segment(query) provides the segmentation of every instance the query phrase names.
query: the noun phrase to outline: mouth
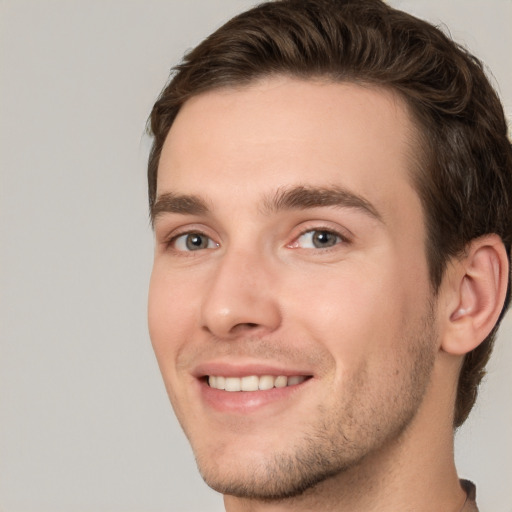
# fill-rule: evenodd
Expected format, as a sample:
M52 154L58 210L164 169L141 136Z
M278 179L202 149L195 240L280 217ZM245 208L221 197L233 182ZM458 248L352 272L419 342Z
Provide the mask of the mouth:
M276 388L282 388L296 386L308 380L312 376L304 375L285 376L283 375L278 376L268 375L251 375L240 377L230 377L218 375L211 375L204 377L210 388L231 392L246 392L267 391Z
M309 370L296 367L294 369L289 366L271 364L246 360L235 363L221 360L204 362L194 369L192 374L198 386L193 388L198 391L200 400L207 410L222 414L216 419L223 421L232 414L238 417L261 413L275 415L283 411L311 393L310 389L317 376Z

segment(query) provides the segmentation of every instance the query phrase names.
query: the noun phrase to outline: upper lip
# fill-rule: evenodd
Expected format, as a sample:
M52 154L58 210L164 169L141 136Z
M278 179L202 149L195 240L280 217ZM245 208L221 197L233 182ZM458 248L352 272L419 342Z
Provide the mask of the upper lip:
M193 375L197 378L202 378L206 376L242 377L255 375L258 376L268 375L275 376L312 376L312 372L302 368L290 367L264 363L250 363L238 364L230 362L212 361L198 364L193 370Z

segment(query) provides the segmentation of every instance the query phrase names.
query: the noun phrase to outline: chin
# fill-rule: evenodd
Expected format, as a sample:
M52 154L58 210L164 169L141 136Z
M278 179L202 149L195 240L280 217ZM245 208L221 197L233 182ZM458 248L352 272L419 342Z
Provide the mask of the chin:
M263 501L279 501L297 497L318 484L345 471L348 467L329 467L324 460L315 460L312 452L307 457L275 455L271 461L259 464L252 462L242 469L238 463L234 468L219 468L217 464L213 465L209 464L203 465L198 458L198 465L201 475L208 486L224 495L229 495L239 498Z

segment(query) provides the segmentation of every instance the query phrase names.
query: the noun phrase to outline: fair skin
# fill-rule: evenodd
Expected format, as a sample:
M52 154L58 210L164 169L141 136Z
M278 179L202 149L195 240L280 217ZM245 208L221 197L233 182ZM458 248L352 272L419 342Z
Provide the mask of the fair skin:
M149 299L149 325L152 342L171 402L192 447L206 483L224 494L227 511L344 510L357 511L442 510L458 512L464 501L453 460L453 412L456 384L462 357L485 337L499 314L499 301L503 299L506 257L497 237L488 236L474 243L464 257L450 263L438 294L432 294L425 254L425 232L421 203L410 181L415 128L403 103L392 93L374 88L277 77L237 89L215 90L190 99L181 110L168 135L160 161L154 222L156 245Z

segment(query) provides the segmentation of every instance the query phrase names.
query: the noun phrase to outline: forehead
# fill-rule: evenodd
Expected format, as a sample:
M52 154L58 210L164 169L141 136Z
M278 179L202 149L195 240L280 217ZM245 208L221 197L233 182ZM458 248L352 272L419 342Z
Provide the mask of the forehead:
M338 83L277 77L260 81L248 86L210 91L192 98L185 103L171 128L163 148L158 173L157 194L168 193L201 194L214 201L223 196L233 202L242 195L245 199L239 206L245 208L250 198L288 185L325 186L341 186L384 205L397 200L404 194L417 196L411 186L410 174L413 164L415 128L405 104L397 95L385 89L348 83Z

